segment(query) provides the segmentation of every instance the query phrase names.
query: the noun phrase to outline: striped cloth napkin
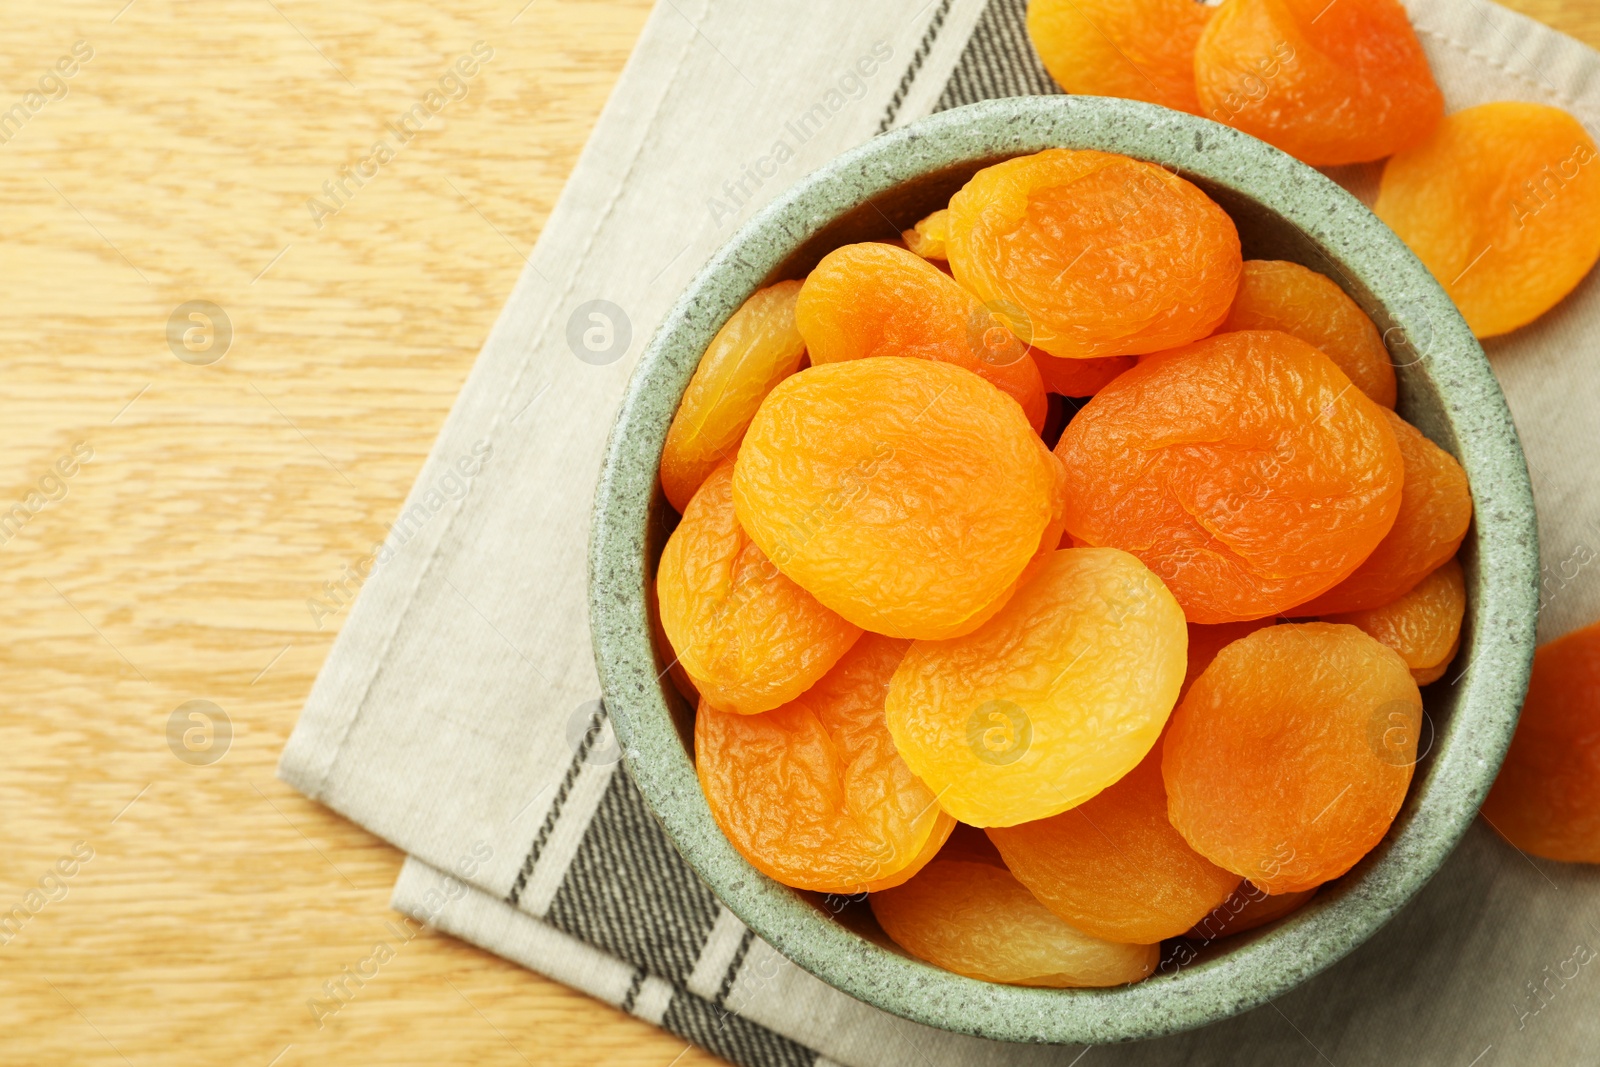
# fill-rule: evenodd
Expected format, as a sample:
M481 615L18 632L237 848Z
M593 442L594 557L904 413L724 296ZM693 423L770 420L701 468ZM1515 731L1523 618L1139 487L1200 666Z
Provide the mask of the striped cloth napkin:
M1026 40L1024 0L823 0L769 5L725 0L668 0L656 7L553 216L488 341L318 680L278 770L284 780L409 852L392 899L396 909L668 1029L739 1065L1044 1064L1414 1064L1446 1067L1593 1062L1600 1043L1600 870L1533 861L1505 845L1480 823L1417 901L1365 946L1323 975L1261 1009L1188 1035L1102 1048L1003 1045L903 1022L836 991L784 960L721 905L675 852L621 767L590 654L585 596L588 511L605 438L635 357L693 273L761 204L844 149L924 114L986 98L1057 92ZM1600 284L1592 279L1555 314L1489 347L1525 440L1540 505L1546 572L1546 640L1599 617L1600 467L1592 459L1600 416ZM1409 8L1451 108L1506 98L1555 103L1600 130L1600 54L1484 0L1411 0ZM1358 168L1337 177L1369 193L1374 171Z

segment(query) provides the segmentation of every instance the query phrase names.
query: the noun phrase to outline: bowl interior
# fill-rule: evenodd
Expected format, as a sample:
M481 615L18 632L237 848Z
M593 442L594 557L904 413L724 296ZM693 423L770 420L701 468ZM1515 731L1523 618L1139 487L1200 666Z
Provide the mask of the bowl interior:
M644 354L614 432L597 498L592 559L592 624L605 694L635 780L679 848L731 910L797 964L866 1002L926 1024L1004 1040L1095 1043L1156 1036L1218 1020L1279 994L1342 957L1392 916L1432 875L1472 819L1510 740L1531 660L1538 565L1531 496L1519 445L1484 354L1441 289L1402 244L1358 202L1321 175L1259 142L1207 121L1123 100L1052 97L991 101L949 111L863 146L817 173L745 226L693 283ZM772 883L736 854L712 821L691 767L693 712L671 686L649 637L648 608L656 561L674 518L654 482L665 432L700 354L722 323L757 287L806 274L829 250L856 241L892 237L941 206L980 168L1002 159L1055 146L1111 150L1167 166L1202 188L1235 219L1247 258L1298 261L1336 281L1376 322L1396 364L1400 414L1461 461L1473 485L1476 518L1460 553L1469 592L1460 653L1442 681L1425 688L1422 752L1405 805L1384 840L1348 874L1327 885L1311 904L1270 926L1225 940L1168 942L1158 974L1138 985L1107 990L1048 990L996 985L963 978L912 959L882 936L863 901L824 899Z

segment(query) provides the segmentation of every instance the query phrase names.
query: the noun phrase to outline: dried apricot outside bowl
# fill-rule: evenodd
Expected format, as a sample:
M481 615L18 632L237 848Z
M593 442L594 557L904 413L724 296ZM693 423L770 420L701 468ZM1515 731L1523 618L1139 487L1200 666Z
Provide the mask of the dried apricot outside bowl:
M871 141L801 181L742 228L702 271L670 312L641 358L611 436L596 498L590 558L591 622L600 677L631 776L677 848L729 909L797 965L858 999L920 1023L1003 1041L1097 1043L1154 1037L1207 1024L1264 1003L1331 965L1369 937L1429 880L1475 816L1515 730L1534 646L1538 561L1531 493L1523 457L1501 393L1477 342L1430 273L1374 215L1326 178L1258 140L1206 120L1137 102L1087 97L1001 99L947 111ZM700 357L724 323L758 288L805 276L827 253L849 243L893 238L941 207L982 167L1049 148L1094 149L1164 166L1204 191L1233 218L1247 259L1296 262L1334 280L1377 325L1397 369L1399 414L1459 460L1471 483L1475 518L1461 549L1468 604L1459 654L1442 680L1426 691L1422 755L1396 821L1371 853L1291 915L1193 954L1169 941L1154 975L1136 984L1104 989L1028 988L963 977L911 958L888 940L864 903L836 911L761 874L736 850L714 821L693 764L694 711L678 696L652 643L647 598L670 515L657 482L666 433ZM1375 708L1374 745L1392 724Z

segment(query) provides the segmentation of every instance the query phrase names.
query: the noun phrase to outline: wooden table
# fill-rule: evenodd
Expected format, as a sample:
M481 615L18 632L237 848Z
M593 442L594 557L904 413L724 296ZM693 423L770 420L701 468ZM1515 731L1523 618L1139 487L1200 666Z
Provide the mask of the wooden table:
M305 604L380 536L394 516L645 20L647 0L365 0L71 1L4 0L0 109L25 106L0 132L0 331L0 521L0 599L11 638L0 655L0 908L25 916L0 944L0 1061L9 1064L589 1064L688 1065L718 1062L674 1037L442 935L411 941L320 1028L306 1002L381 939L400 853L275 781L273 766L343 616L316 621ZM442 112L359 185L342 175L479 40L494 51ZM225 758L210 765L181 761L168 744L174 711L196 699L220 706L233 726ZM1600 13L1590 0L1515 0L1514 5L1600 46ZM220 333L184 316L168 341L174 309L199 299L222 307L233 333L223 359Z

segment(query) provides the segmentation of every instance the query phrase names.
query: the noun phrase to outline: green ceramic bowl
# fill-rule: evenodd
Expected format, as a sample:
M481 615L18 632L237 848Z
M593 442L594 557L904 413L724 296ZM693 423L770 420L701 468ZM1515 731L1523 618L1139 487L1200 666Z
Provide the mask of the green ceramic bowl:
M1253 138L1205 120L1138 103L1086 97L1002 99L947 111L856 148L805 179L743 227L697 276L643 354L612 433L595 504L590 565L593 639L603 688L632 776L682 854L730 909L789 959L838 989L897 1015L936 1027L1013 1042L1096 1043L1158 1036L1205 1024L1262 1004L1331 965L1373 934L1424 886L1474 818L1514 731L1533 652L1539 563L1531 489L1523 457L1504 399L1482 350L1440 286L1395 236L1358 201L1316 171ZM1294 260L1334 278L1378 323L1398 367L1400 413L1460 460L1471 481L1476 513L1461 555L1467 577L1468 607L1459 657L1443 680L1426 690L1426 750L1397 821L1379 846L1310 905L1269 927L1207 946L1193 958L1169 945L1161 973L1137 985L1103 990L1050 990L997 985L954 975L911 958L888 943L860 906L833 917L817 898L779 885L754 870L725 839L709 813L692 765L692 713L670 689L651 643L646 591L665 532L657 468L668 426L698 360L717 330L754 290L777 280L802 277L827 251L847 243L894 234L940 206L981 166L1050 147L1093 148L1170 166L1209 193L1237 222L1247 257Z

